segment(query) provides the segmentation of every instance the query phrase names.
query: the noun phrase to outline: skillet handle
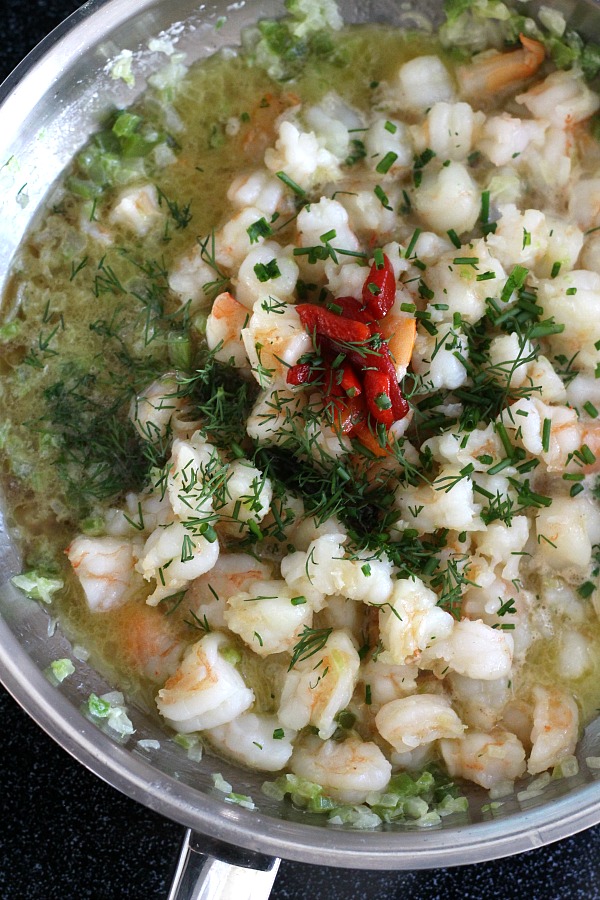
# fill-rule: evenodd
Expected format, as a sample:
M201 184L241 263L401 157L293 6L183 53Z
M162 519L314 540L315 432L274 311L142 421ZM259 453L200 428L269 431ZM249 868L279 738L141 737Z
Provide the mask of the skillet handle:
M167 900L268 900L281 860L222 843L188 829L185 833L179 859Z

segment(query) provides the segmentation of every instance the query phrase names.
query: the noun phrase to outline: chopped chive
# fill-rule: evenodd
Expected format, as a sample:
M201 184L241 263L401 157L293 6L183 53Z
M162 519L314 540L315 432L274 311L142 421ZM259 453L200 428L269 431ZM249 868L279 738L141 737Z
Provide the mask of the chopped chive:
M479 262L479 257L457 257L453 259L453 265L467 265L475 267Z
M389 121L386 121L384 126L385 130L394 135L397 131L397 126L393 123L388 120Z
M276 728L273 732L272 738L276 740L280 740L284 738L285 734L283 729L281 728Z
M404 255L406 259L410 258L415 248L418 239L422 231L420 228L416 228L407 247Z
M578 594L585 599L589 598L596 588L596 585L590 581L585 581L577 590Z
M548 452L550 448L550 440L552 423L550 418L545 418L543 423L542 436L542 447L544 452Z
M373 254L374 261L377 269L379 270L384 268L385 263L384 256L383 252L381 248L377 248Z
M282 171L280 171L275 174L280 180L296 194L299 196L304 196L306 191L302 188L288 176Z
M501 301L504 303L508 302L514 291L519 290L524 284L529 272L527 268L519 265L515 265L510 274L501 293Z
M451 229L447 231L448 236L453 244L457 249L460 249L462 245L459 237L454 229Z
M272 236L273 232L269 224L264 217L254 222L246 229L249 237L251 244L257 242L260 237L267 237Z
M481 281L492 280L496 278L496 274L492 271L486 271L488 272L481 273L476 276L476 281L481 282Z
M320 241L324 243L330 242L332 240L336 237L336 229L332 229L320 236Z
M506 457L498 463L488 469L487 472L488 475L493 475L497 474L502 471L508 467L513 465L513 459L509 457Z
M584 462L589 465L593 464L596 460L596 457L587 444L583 444L580 449L579 453Z
M254 272L259 282L264 283L270 280L280 277L281 273L276 259L274 258L265 264L261 263L257 263L254 267Z
M562 263L559 261L555 261L553 264L551 271L551 278L556 278L558 275L560 271Z
M594 405L589 401L583 404L583 408L588 414L592 418L596 418L598 415L598 411Z
M583 484L579 483L575 483L571 488L569 492L570 496L574 497L583 492L584 488Z
M380 201L382 205L385 209L392 210L392 208L389 204L389 199L383 190L380 185L376 185L374 189L374 193Z
M295 606L300 605L306 604L307 600L303 595L291 598L291 604Z
M509 437L505 427L503 423L496 423L495 428L496 432L500 438L506 452L509 457L513 458L515 449L512 444Z
M482 192L481 199L480 222L486 225L489 221L490 205L490 190Z
M576 294L577 292L577 288L575 287L571 287L566 290L566 295L571 296Z
M380 174L386 174L393 165L398 158L398 154L390 151L382 158L376 167L376 171Z

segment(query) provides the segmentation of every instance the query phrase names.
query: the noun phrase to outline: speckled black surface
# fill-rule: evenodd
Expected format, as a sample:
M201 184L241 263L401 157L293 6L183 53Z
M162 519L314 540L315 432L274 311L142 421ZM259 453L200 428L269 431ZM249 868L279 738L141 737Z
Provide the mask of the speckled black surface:
M166 896L183 829L121 795L74 761L53 743L0 687L0 900L158 900ZM365 900L369 898L438 900L524 897L533 900L600 900L600 826L558 843L511 859L460 868L402 872L357 872L283 862L272 896L273 900ZM28 0L27 4L13 0L4 7L0 45L0 77L4 77L45 34L81 5L75 0Z

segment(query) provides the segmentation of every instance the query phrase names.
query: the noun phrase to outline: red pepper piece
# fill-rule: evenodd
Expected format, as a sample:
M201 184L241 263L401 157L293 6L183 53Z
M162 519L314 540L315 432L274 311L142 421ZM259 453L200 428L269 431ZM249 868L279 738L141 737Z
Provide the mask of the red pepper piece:
M333 415L333 424L334 428L349 436L353 434L355 430L366 418L366 414L362 397L357 397L346 400L340 398L330 397L328 401Z
M298 304L295 308L299 315L303 325L310 331L314 331L319 335L343 342L356 343L362 343L370 338L371 332L368 326L361 322L344 318L313 304Z
M389 393L392 404L392 408L394 421L402 419L408 414L409 406L402 394L397 380L395 367L388 347L386 343L382 343L377 355L369 355L367 365L373 365L380 371L387 375L389 379Z
M364 305L375 319L380 320L390 311L395 301L396 281L393 269L389 258L383 253L383 265L379 269L375 261L363 286L362 297Z
M351 398L360 396L362 392L362 385L352 366L346 361L335 367L331 367L325 380L325 386L326 393L341 397L347 397Z
M390 394L390 379L388 375L382 372L369 369L364 374L364 384L366 404L369 413L376 421L385 425L386 429L390 427L394 421L394 416Z
M342 312L338 313L344 318L351 319L372 326L376 324L371 313L365 307L362 302L353 297L350 296L346 297L341 297L337 298L332 302L331 306L340 308Z
M297 364L290 367L287 372L286 381L288 384L297 386L302 385L314 380L310 364Z
M402 419L408 414L409 405L402 395L396 376L396 370L387 345L383 339L378 349L374 352L372 343L368 345L370 351L361 353L360 348L344 346L337 347L334 341L329 342L325 337L322 342L334 352L342 352L358 372L363 372L367 369L376 369L387 375L390 379L389 392L395 421Z

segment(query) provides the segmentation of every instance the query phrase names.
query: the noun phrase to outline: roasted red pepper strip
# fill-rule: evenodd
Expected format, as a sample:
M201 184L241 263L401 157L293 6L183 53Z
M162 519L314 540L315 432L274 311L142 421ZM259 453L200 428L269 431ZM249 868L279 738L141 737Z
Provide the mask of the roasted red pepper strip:
M372 314L365 308L362 302L351 296L337 298L329 305L334 313L337 306L341 310L340 315L344 318L351 319L363 323L372 327L377 327Z
M340 367L342 373L341 377L334 372L334 378L345 396L352 398L360 396L362 392L362 385L352 367L349 363L343 363Z
M334 367L333 362L335 358L324 348L323 353L328 365L327 374L324 380L324 389L326 393L334 396L354 398L361 395L362 391L362 385L360 380L350 363L346 359Z
M379 269L376 262L372 266L363 286L362 296L363 304L368 310L372 317L378 320L382 319L390 310L394 304L396 288L396 281L393 269L389 258L383 253L383 265Z
M408 414L409 406L402 394L398 384L395 367L388 347L386 343L382 343L378 351L378 355L369 355L367 365L373 365L380 371L387 375L389 379L389 393L392 404L392 408L394 421L402 419Z
M402 419L408 414L409 408L407 401L403 397L397 381L395 367L386 343L382 340L381 344L377 350L366 353L361 353L359 348L344 346L337 347L334 341L329 342L325 338L323 342L335 352L339 351L343 353L358 372L363 372L367 369L376 369L387 375L390 381L389 391L395 421Z
M390 379L388 375L382 372L368 369L364 374L364 384L366 404L367 409L371 416L378 422L384 424L387 430L394 423L394 414L392 408L392 402L390 396Z
M314 331L319 335L343 342L356 343L362 343L371 337L370 327L361 322L344 318L314 304L297 304L295 308L304 326L310 331Z
M336 429L347 435L352 435L357 426L367 419L362 397L357 397L346 400L340 398L330 397L328 402L333 418L333 424Z
M314 379L312 370L310 364L297 364L290 367L287 372L286 381L288 384L297 386L311 382Z

